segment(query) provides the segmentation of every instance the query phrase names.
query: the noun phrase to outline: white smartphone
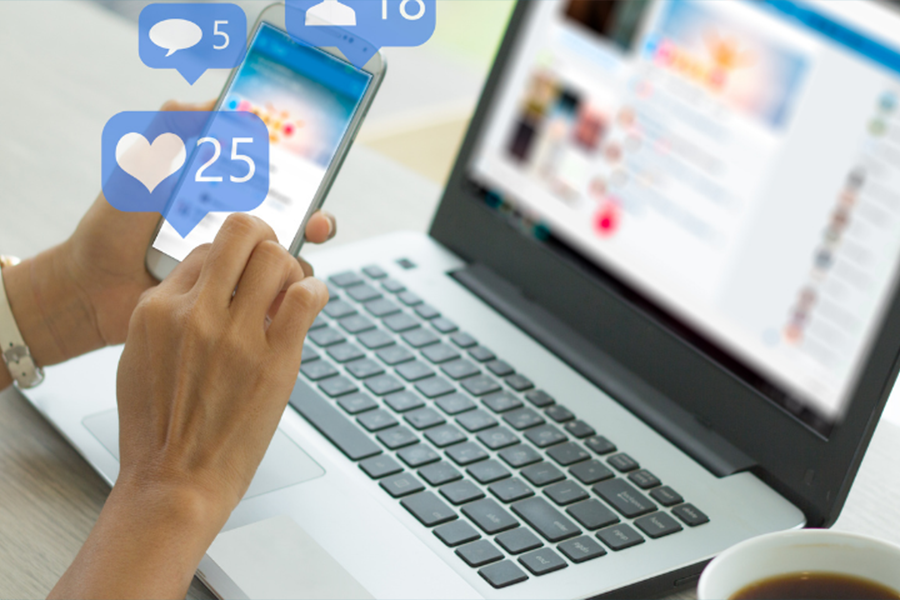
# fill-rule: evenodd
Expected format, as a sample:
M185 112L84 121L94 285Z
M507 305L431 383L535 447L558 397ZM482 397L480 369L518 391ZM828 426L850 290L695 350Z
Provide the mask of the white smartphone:
M354 68L336 48L315 48L295 41L285 30L285 9L284 4L276 4L263 11L250 36L244 62L234 69L214 110L250 110L262 117L270 132L270 186L268 195L261 205L249 213L262 218L274 229L280 243L293 255L298 255L303 242L307 220L321 206L377 92L386 72L385 58L379 51L362 69ZM212 242L229 213L208 213L187 237L183 237L162 218L145 255L147 270L161 281L197 246ZM334 28L334 36L350 36L347 31Z

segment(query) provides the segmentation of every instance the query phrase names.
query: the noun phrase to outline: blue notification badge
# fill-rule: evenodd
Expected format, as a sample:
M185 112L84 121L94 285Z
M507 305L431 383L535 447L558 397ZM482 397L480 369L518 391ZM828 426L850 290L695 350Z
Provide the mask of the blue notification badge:
M361 68L383 47L410 47L422 45L433 36L436 25L436 0L287 0L286 21L287 31L299 41L315 47L337 47L355 67Z
M246 15L238 5L224 3L202 4L178 4L157 3L146 6L141 12L139 18L139 55L144 65L156 69L176 69L192 86L207 69L216 68L230 69L240 64L246 51L247 29Z
M108 202L118 210L126 212L156 212L161 214L182 237L186 237L209 212L245 212L257 208L267 197L269 190L269 134L267 126L257 115L249 112L162 112L123 112L112 117L105 126L102 135L102 162L103 192Z

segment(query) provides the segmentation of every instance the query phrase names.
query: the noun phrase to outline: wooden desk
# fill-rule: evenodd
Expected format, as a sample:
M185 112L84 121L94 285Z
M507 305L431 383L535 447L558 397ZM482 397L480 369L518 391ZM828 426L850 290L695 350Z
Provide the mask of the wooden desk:
M148 70L137 60L134 26L91 5L78 2L26 2L0 1L0 76L7 86L0 98L0 146L0 247L6 253L29 256L67 237L99 190L100 132L107 119L121 110L154 110L168 98L200 101L217 95L225 74L211 74L191 89L175 74ZM0 597L43 597L71 562L97 517L109 489L74 450L14 389L0 392ZM352 152L327 204L340 220L337 244L392 230L426 230L440 193L437 186L361 146ZM900 453L900 427L886 422L880 426L836 528L880 537L900 543L900 473L894 464ZM188 596L208 599L209 592L196 581ZM41 43L32 41L39 23ZM678 595L690 599L692 591Z

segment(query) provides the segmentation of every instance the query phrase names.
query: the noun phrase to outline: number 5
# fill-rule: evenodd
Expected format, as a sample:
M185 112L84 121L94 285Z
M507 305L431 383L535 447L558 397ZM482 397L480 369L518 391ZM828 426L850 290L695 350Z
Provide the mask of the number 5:
M213 49L217 50L221 50L227 48L230 42L230 39L227 33L219 30L219 25L227 25L229 21L225 20L218 20L214 22L214 36L220 36L224 37L225 41L222 45L214 45Z
M233 141L231 157L233 161L238 160L246 162L249 166L248 173L243 177L237 179L234 175L230 176L230 180L235 183L244 183L250 180L254 175L256 170L256 166L253 160L245 155L237 154L238 144L243 143L253 143L253 138L234 138Z

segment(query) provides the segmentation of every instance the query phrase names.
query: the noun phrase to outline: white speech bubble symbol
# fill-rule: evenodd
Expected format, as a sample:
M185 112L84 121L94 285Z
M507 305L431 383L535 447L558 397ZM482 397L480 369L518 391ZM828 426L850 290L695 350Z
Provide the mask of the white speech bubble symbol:
M190 48L199 43L203 36L201 28L192 21L181 19L167 19L156 24L149 30L149 38L156 45L168 51L166 57L170 56L177 51Z

